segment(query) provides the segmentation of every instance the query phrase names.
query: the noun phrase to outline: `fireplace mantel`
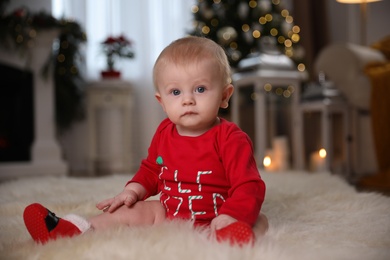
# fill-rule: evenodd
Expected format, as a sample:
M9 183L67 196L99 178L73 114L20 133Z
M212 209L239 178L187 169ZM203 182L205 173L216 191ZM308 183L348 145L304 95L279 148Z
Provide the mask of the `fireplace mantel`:
M51 52L53 41L58 35L58 30L46 30L39 31L32 47L22 56L19 52L6 49L0 49L0 61L5 64L19 68L31 70L33 74L34 102L34 130L35 136L31 151L31 161L25 162L0 163L0 180L16 178L28 176L45 175L56 176L67 175L68 167L62 157L61 149L56 137L56 132L54 107L54 83L51 73L46 77L42 77L41 70Z

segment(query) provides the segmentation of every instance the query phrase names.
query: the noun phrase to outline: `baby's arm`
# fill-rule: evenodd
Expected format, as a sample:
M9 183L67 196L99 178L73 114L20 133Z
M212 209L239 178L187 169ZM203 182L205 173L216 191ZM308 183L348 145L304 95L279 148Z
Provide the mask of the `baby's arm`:
M143 199L146 194L146 190L142 185L138 183L133 182L126 185L126 186L122 192L115 196L115 197L104 200L98 203L96 206L99 210L102 210L107 211L111 213L113 212L118 208L123 205L130 206L137 202L138 201Z

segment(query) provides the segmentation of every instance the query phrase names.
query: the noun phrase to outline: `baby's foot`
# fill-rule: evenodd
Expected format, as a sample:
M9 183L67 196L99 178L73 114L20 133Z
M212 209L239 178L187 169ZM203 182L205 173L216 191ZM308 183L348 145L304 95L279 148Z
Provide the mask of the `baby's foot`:
M237 245L241 246L249 244L253 246L255 238L255 235L250 225L246 223L241 221L237 221L221 229L217 230L216 231L216 235L217 241L221 242L224 241L229 241L231 245Z
M38 203L35 203L30 205L25 208L23 216L26 227L33 239L37 242L43 244L50 240L54 240L60 237L70 237L81 234L85 231L90 228L90 224L84 219L75 215L69 215L67 221L65 216L63 219L58 217L53 213Z

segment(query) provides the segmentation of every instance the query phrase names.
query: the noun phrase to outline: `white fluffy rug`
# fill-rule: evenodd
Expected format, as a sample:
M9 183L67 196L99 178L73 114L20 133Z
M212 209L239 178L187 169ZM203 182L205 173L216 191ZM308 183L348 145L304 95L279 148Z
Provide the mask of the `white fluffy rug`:
M105 231L95 231L73 238L60 239L44 245L38 245L33 242L23 224L22 215L25 206L33 202L40 202L60 216L72 212L87 217L98 213L94 206L99 200L116 195L130 177L122 175L90 179L84 178L68 178L42 177L21 179L0 184L0 259L171 259L224 259L371 259L390 259L390 198L374 193L358 193L341 179L325 173L311 174L296 172L286 173L262 173L267 186L267 193L263 211L269 218L270 228L266 236L257 242L253 248L248 247L240 248L214 242L209 240L206 233L192 229L188 223L170 222L157 227L115 228Z

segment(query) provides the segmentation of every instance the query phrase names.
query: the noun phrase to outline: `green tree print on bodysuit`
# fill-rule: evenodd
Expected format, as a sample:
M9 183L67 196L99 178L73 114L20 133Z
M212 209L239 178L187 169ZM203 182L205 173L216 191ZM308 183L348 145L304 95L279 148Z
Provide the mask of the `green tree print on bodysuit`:
M160 156L158 156L156 160L156 163L159 165L163 165L163 158Z

